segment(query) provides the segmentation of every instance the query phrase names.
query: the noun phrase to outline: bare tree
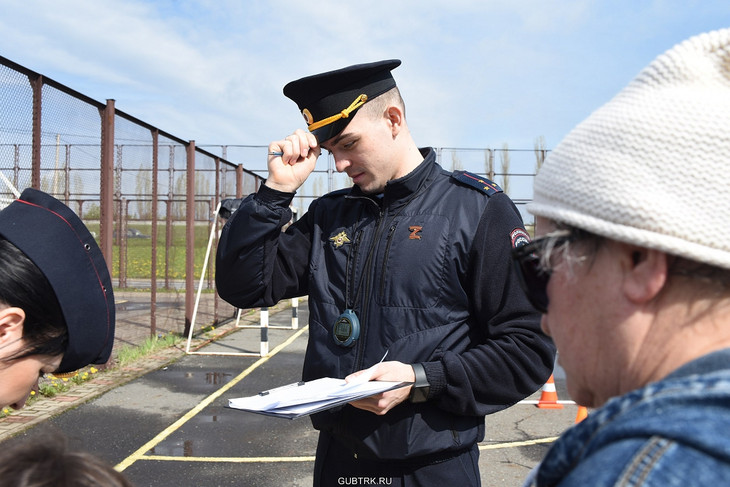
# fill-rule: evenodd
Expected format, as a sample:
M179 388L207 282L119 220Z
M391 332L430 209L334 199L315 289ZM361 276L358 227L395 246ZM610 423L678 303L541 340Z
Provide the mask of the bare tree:
M539 172L540 169L545 159L547 150L544 136L539 136L534 143L534 151L536 159L536 166L535 173Z
M492 149L485 149L484 156L485 167L485 171L487 178L493 181L494 179L494 155Z
M463 165L460 159L455 151L451 151L452 165L451 171L463 170Z
M500 153L501 169L503 177L501 186L505 194L509 194L509 183L510 157L508 145L507 143L503 143L502 149Z

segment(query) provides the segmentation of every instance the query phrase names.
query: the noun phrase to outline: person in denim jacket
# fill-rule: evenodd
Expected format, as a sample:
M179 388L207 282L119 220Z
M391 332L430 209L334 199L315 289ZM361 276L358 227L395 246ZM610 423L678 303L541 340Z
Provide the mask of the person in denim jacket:
M730 202L730 28L694 36L658 57L615 97L571 131L547 159L536 178L534 200L527 209L536 216L536 240L512 251L527 295L543 315L541 325L558 347L559 362L566 371L568 392L578 404L597 409L561 436L524 483L530 486L726 486L730 475L730 221L727 213Z

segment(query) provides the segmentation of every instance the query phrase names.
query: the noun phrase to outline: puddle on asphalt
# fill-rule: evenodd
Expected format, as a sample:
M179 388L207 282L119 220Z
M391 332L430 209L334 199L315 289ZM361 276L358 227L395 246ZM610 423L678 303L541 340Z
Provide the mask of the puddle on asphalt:
M165 379L168 382L182 379L186 380L201 381L208 385L223 385L229 382L233 378L234 374L230 372L212 371L182 370L171 370L164 367Z
M219 372L206 372L205 377L206 384L215 384L213 385L224 384L229 381L233 374L229 373Z
M167 442L167 444L158 445L149 450L149 453L153 455L174 456L178 456L189 457L194 456L193 447L193 440L185 440L181 441Z

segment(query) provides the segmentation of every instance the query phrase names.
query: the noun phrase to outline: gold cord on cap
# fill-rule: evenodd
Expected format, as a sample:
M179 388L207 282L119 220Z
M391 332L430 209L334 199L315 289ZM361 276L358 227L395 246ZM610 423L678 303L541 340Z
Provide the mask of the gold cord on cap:
M350 113L362 106L366 102L368 98L366 94L361 94L353 101L351 105L337 114L329 117L320 121L309 124L308 128L310 132L319 128L325 126L343 118L349 118Z

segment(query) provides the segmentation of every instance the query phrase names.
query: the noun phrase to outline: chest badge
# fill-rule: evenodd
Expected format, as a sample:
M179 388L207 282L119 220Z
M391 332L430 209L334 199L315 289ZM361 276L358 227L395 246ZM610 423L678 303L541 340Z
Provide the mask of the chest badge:
M346 234L344 230L338 234L329 238L330 241L333 242L335 248L338 248L347 243L350 243L350 240Z
M409 232L410 230L409 239L416 239L420 240L421 238L420 232L422 231L422 226L414 225L410 226L409 227Z

